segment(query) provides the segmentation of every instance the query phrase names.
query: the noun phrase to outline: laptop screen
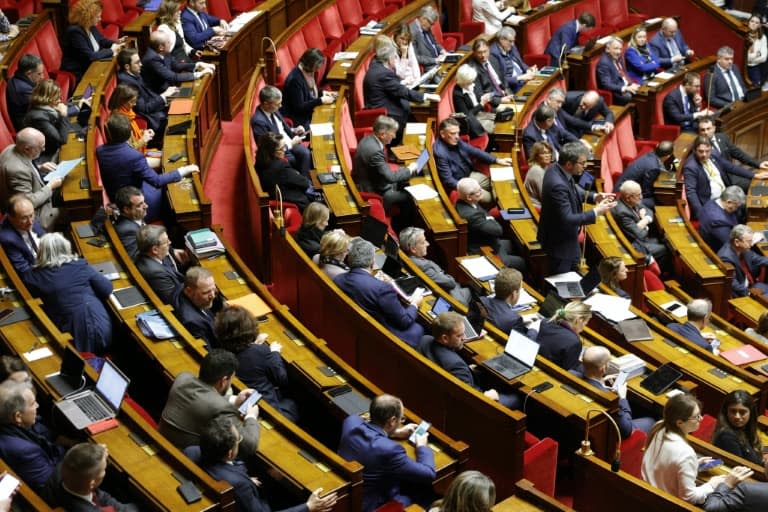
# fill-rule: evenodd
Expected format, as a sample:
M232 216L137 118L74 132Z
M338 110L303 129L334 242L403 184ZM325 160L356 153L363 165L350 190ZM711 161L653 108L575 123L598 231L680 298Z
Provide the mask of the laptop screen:
M109 404L116 412L119 408L130 381L111 361L106 360L101 373L96 383L96 390Z
M438 297L432 307L431 312L436 316L440 314L451 310L451 305L449 301L442 297Z
M539 344L536 342L521 334L513 329L510 333L508 340L505 347L505 353L513 357L529 367L533 367L539 350Z
M69 383L75 386L79 386L83 375L85 362L78 354L78 353L68 346L67 345L63 357L60 372L61 376L66 378Z
M381 248L384 242L388 227L386 224L371 216L363 217L360 236L364 239L370 242L377 248Z

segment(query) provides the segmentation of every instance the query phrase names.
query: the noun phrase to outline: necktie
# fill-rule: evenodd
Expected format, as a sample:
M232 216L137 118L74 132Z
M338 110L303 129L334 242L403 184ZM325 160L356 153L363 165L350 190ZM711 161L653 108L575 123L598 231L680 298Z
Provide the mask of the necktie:
M486 71L495 90L498 95L502 96L505 94L501 88L494 71L491 67L490 62L486 61L485 65Z
M437 57L439 53L436 42L430 30L424 30L423 33L424 38L427 42L431 51L433 57Z
M207 24L204 19L202 15L201 17L201 13L196 13L196 17L197 17L200 23L200 25L203 31L207 30L208 27Z
M621 57L615 61L615 65L621 77L625 84L626 86L630 83L627 76L621 61Z
M747 283L751 286L753 285L755 281L754 277L750 271L749 267L743 254L739 255L740 265L746 279Z
M725 189L725 185L718 169L713 165L712 161L708 159L703 165L704 168L710 178L710 183L716 185L712 187L712 191L713 197L719 197L721 191ZM719 191L714 189L719 186Z
M522 66L519 64L515 56L511 53L510 54L511 60L513 68L513 74L515 75L522 74L523 72Z
M667 39L667 44L670 55L670 57L674 57L680 55L681 55L677 44L674 38L671 38Z
M37 257L38 251L38 247L36 241L35 241L33 233L30 231L31 232L27 232L27 237L34 256Z
M722 152L717 141L717 139L714 135L711 139L713 150L716 151L716 154L721 154Z
M684 114L688 114L691 112L690 107L690 103L687 94L684 94L683 97Z
M741 91L739 86L733 74L733 70L731 69L726 71L725 70L725 75L728 81L731 92L731 97L732 101L736 101L742 98Z

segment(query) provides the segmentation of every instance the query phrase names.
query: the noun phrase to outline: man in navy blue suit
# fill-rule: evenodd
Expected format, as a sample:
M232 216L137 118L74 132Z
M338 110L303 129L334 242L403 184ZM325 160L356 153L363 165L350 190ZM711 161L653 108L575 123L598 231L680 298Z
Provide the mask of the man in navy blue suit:
M612 91L613 103L617 105L625 105L631 101L633 95L640 89L640 84L632 81L627 73L623 55L623 42L620 38L612 37L606 45L605 52L601 57L598 63L595 71L596 75L597 88Z
M186 7L181 14L181 21L183 34L185 39L190 46L196 50L202 50L205 46L206 42L213 37L226 34L229 28L226 21L211 15L206 12L206 0L189 0Z
M580 143L568 143L562 149L557 163L549 167L544 175L541 213L537 237L544 251L548 254L550 263L549 274L557 274L576 269L581 253L578 238L579 232L584 225L595 223L598 217L616 205L614 194L596 193L591 191L587 193L575 183L575 179L582 175L587 161L588 150ZM597 204L591 211L583 212L583 203L587 201L593 201Z
M160 94L173 84L179 86L181 82L190 81L201 78L204 74L212 74L215 69L214 65L200 61L196 62L180 62L172 55L169 41L168 34L162 31L153 31L150 36L150 45L142 60L141 75L148 87L157 93Z
M117 57L118 72L117 77L119 83L125 83L134 87L138 90L138 98L133 110L138 114L146 118L148 126L156 133L163 133L167 117L168 98L175 94L179 88L175 86L169 86L163 92L159 94L152 90L144 81L141 75L142 63L137 50L133 47L120 51Z
M246 464L237 459L242 436L230 418L225 416L216 416L202 430L200 434L200 446L188 446L184 451L193 461L199 463L204 470L215 479L227 482L234 487L235 503L238 510L253 512L269 512L272 507L260 496L258 480L249 476ZM332 510L337 500L337 493L330 493L321 498L322 487L312 493L306 503L282 510L282 512L323 512Z
M614 127L614 115L601 96L594 90L586 91L570 91L566 93L564 102L558 113L558 117L565 120L566 129L578 137L590 132L602 132L606 134L610 133Z
M708 325L712 309L712 305L710 299L694 299L687 304L687 322L683 324L674 322L667 325L669 329L699 346L716 354L718 354L719 341L712 332L702 332Z
M553 159L556 159L563 145L573 142L577 142L581 143L575 135L563 128L560 128L556 123L556 110L545 104L541 104L534 113L530 122L523 132L523 147L527 158L530 154L531 149L534 143L541 141L547 142L553 147Z
M291 166L305 176L309 178L309 173L312 163L311 151L301 143L306 133L304 127L300 125L292 128L286 123L279 111L282 105L282 92L276 87L267 84L259 92L259 104L250 121L255 140L259 140L261 136L268 132L277 133L281 135L286 148L286 157Z
M418 308L423 298L422 291L416 290L405 307L400 301L400 297L391 283L387 283L375 278L372 274L375 261L375 248L369 241L357 237L350 244L347 260L350 271L339 275L334 278L335 284L363 309L376 320L398 337L415 348L424 333L424 329L418 322Z
M740 148L731 141L727 135L721 132L717 132L714 118L710 116L706 116L699 120L698 134L710 138L712 145L713 154L718 155L726 160L739 162L745 166L755 168L764 169L768 169L768 160L760 161Z
M493 107L498 107L500 103L506 104L513 103L514 97L510 94L511 90L507 81L505 66L499 58L491 53L489 42L482 37L478 37L474 42L472 48L472 57L466 62L474 68L477 73L474 87L475 97L480 98L485 94L490 94L491 98L490 102Z
M551 60L550 65L560 67L560 58L564 59L569 50L573 47L577 45L579 32L587 28L594 28L596 21L593 14L585 11L581 13L577 19L568 22L558 28L552 36L546 48L545 53L549 55Z
M642 203L647 207L652 209L655 208L654 190L654 183L662 170L669 171L674 159L674 144L670 141L661 141L653 151L644 154L639 157L629 164L614 185L614 193L618 192L623 183L630 180L639 184L642 191Z
M27 271L36 263L39 238L45 233L42 227L35 217L35 211L33 203L23 194L16 194L9 199L7 209L7 215L0 226L0 243L13 266L22 278Z
M694 56L694 51L688 47L684 40L682 34L679 30L677 21L673 18L667 18L663 20L661 28L657 34L650 40L649 44L659 60L661 67L665 69L681 67L685 60L689 60Z
M43 62L37 55L25 54L19 60L16 70L11 78L7 81L6 98L6 102L8 114L16 131L20 131L24 127L23 120L29 108L29 100L34 86L41 80L45 78L45 70Z
M534 65L529 68L523 60L515 44L516 31L511 27L503 26L497 34L496 41L490 45L490 53L498 59L504 67L505 80L507 85L513 93L519 90L524 84L535 76L538 68Z
M538 333L536 329L529 329L522 318L514 308L519 298L523 280L522 274L517 269L506 268L500 270L495 279L494 288L494 295L481 297L480 300L487 313L487 320L505 333L515 330L531 339L535 339Z
M742 100L746 91L746 87L740 72L734 68L734 50L726 45L717 50L717 61L708 74L704 77L704 83L705 97L710 105L721 108L733 102Z
M729 243L731 231L735 226L743 222L744 212L742 208L746 199L744 191L739 186L728 186L723 192L719 198L712 199L703 205L699 213L699 222L698 231L706 243L716 252Z
M338 452L344 459L357 461L363 465L363 503L362 512L371 512L388 501L395 500L406 506L415 503L427 507L432 498L432 483L436 476L433 450L428 445L428 432L415 436L415 445L416 459L411 459L396 439L409 439L418 426L414 424L402 425L403 415L403 404L399 398L389 395L381 395L374 398L370 406L369 414L370 418L367 422L358 415L348 416L343 423ZM408 485L408 491L400 487Z
M207 269L197 266L193 266L188 269L185 276L183 287L177 290L174 299L174 312L178 319L194 337L204 340L209 347L215 347L217 343L214 325L215 316L219 308L214 307L217 291L216 284L212 275ZM217 301L219 307L222 301Z
M712 113L709 109L702 109L701 82L699 74L694 72L689 72L684 75L681 85L669 92L665 97L662 105L665 124L680 126L681 130L687 132L696 132L699 119Z
M736 297L747 296L751 287L761 290L763 294L768 293L768 286L763 282L758 281L761 269L768 266L768 258L752 251L752 247L757 240L763 240L762 236L758 239L751 228L740 223L731 230L729 242L721 247L717 254L722 261L729 263L734 266L734 275L732 283L732 295Z

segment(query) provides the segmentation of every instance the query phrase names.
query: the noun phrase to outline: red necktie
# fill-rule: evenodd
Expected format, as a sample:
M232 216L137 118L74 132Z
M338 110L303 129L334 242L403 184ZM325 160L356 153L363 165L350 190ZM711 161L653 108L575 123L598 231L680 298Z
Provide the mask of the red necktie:
M502 96L504 95L504 91L501 88L499 83L496 78L494 73L491 68L490 62L486 61L485 66L487 72L490 80L492 83L497 93Z
M748 266L743 254L739 256L740 265L743 271L749 285L752 286L755 281L754 277L750 271L749 266Z
M626 74L624 70L624 68L621 62L621 59L617 59L615 62L616 67L619 72L621 76L627 84L631 83Z

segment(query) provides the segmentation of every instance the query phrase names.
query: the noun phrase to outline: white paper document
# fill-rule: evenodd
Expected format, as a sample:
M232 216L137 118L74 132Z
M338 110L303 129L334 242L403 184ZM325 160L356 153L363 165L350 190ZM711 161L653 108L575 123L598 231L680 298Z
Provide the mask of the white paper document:
M669 312L674 316L678 318L683 318L687 317L687 307L677 300L674 300L660 305L661 308Z
M614 322L618 322L636 317L636 315L630 311L631 300L616 296L599 293L596 293L583 302L591 306L593 311L598 312L607 319Z
M354 51L351 51L347 52L337 52L334 56L333 60L335 61L342 60L353 60L358 57L359 52Z
M510 166L506 166L504 167L491 167L490 169L491 181L511 181L515 180L514 169Z
M480 256L473 258L463 258L460 263L467 271L472 276L480 280L491 278L497 275L499 271L485 256Z
M407 123L404 133L407 135L411 134L414 135L425 135L426 133L427 127L426 123Z
M516 304L521 306L524 305L528 305L533 304L538 301L524 289L526 288L521 288L519 293L518 300Z
M655 75L655 79L656 78L663 80L668 80L675 76L674 75L673 73L665 72L660 72Z
M406 191L411 194L416 201L432 199L438 197L438 193L432 188L424 184L419 184L405 187Z
M61 161L57 166L55 170L50 172L44 177L44 181L47 183L54 179L59 178L63 178L67 176L79 163L83 161L82 157L76 159Z
M310 131L312 135L318 136L333 135L334 131L333 123L318 123L314 124L310 124Z
M581 275L574 271L564 273L548 276L544 279L554 287L556 287L556 283L576 282L580 283L582 279Z

